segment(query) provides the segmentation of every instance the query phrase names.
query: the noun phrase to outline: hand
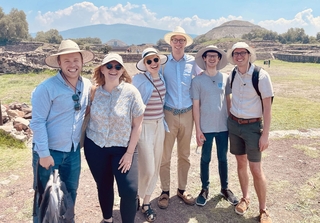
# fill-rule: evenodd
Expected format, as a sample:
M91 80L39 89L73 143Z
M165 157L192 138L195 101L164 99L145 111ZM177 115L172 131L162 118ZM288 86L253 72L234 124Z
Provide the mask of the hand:
M133 154L134 153L125 153L122 157L119 163L120 165L118 169L119 171L121 168L121 173L126 173L131 167L132 160Z
M259 140L259 147L261 152L262 152L266 149L268 148L269 144L268 136L267 134L263 134L263 132Z
M204 142L206 139L201 131L197 132L196 131L196 136L197 144L198 146L202 146L204 143Z
M50 166L54 166L55 164L54 165L54 161L52 157L53 156L46 156L48 157L43 157L39 159L39 164L43 167L48 170L50 167Z

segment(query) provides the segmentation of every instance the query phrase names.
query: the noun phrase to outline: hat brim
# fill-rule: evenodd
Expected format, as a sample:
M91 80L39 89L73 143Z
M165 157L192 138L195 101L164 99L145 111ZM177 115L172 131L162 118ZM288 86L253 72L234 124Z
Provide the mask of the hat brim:
M91 61L94 57L94 53L90 52L92 51L82 50L75 50L71 51L67 51L54 54L49 56L45 58L45 63L49 66L55 68L59 68L58 60L57 59L59 55L62 55L74 53L78 53L78 52L82 54L83 61L83 65L84 64Z
M246 47L242 48L245 49L249 51L250 55L250 60L249 58L250 63L253 63L256 59L256 55L255 50L251 47ZM236 65L233 59L233 58L232 54L235 49L238 49L236 48L232 49L229 49L227 52L227 58L230 64L235 65Z
M144 72L148 70L147 69L144 63L144 59L147 57L145 57L143 58L137 62L136 67L139 70ZM154 55L158 55L160 59L160 64L162 65L166 63L168 59L169 58L165 55L156 53L150 53L152 54L148 54L148 56Z
M187 44L186 42L186 47L189 46L193 43L193 41L192 37L187 34L179 32L171 32L166 34L165 33L164 40L165 42L170 45L171 40L172 36L179 35L183 36L186 38Z
M195 56L195 61L196 63L201 69L206 70L206 64L202 57L203 53L207 52L208 51L213 50L218 52L222 55L221 56L220 60L217 65L217 70L220 70L224 68L228 63L227 56L224 50L214 47L206 47L200 50L199 50Z

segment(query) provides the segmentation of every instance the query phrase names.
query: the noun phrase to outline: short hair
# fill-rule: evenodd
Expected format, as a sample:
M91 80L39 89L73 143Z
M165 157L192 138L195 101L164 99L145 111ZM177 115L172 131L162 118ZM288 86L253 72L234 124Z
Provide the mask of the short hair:
M218 54L219 59L223 58L222 57L222 54L220 52L213 50L207 50L209 51L205 51L202 55L202 57L206 57L208 52L213 52Z

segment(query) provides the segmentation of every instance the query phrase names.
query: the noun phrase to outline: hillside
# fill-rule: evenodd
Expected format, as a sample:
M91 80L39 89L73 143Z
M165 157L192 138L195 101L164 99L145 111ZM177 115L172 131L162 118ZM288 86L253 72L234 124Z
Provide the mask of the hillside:
M71 29L59 32L61 36L65 39L70 38L84 38L89 37L96 38L96 37L101 39L102 43L105 43L113 39L119 40L123 42L128 45L133 45L145 44L149 43L156 44L158 40L163 38L166 33L171 31L138 26L123 24L111 24L113 25L97 24L99 25L94 25L76 28ZM197 36L193 34L189 34L194 38Z
M207 40L217 39L224 38L241 38L243 34L247 34L248 33L254 29L265 29L257 25L251 23L247 21L233 20L232 21L226 22L219 26L214 28L208 32L195 38L196 39L204 38Z

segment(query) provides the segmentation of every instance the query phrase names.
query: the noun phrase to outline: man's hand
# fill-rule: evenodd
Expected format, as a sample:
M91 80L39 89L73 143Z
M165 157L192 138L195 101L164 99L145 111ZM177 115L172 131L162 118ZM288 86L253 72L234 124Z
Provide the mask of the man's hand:
M46 156L48 157L43 157L39 159L39 164L43 167L48 170L50 167L50 166L54 166L54 161L52 157L53 156Z

